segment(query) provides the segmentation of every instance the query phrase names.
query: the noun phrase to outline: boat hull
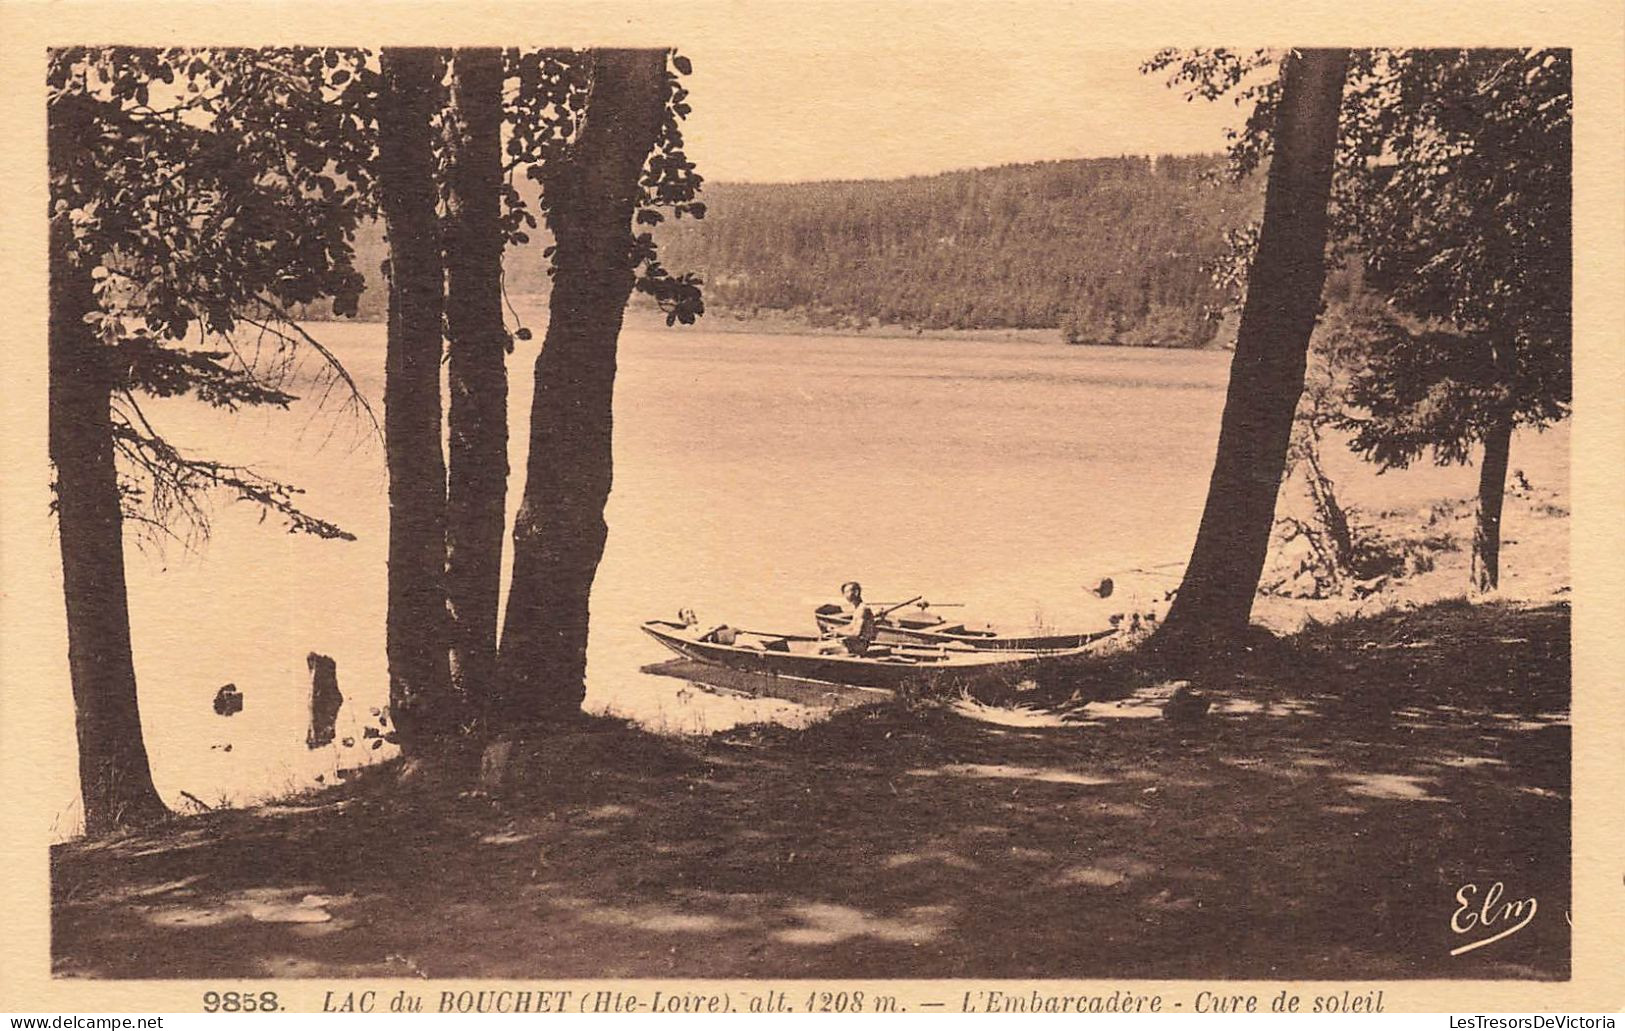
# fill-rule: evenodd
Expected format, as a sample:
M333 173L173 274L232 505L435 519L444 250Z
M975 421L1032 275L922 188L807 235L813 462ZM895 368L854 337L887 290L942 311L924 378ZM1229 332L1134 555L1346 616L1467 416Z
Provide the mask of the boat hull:
M820 655L821 639L791 635L767 635L736 630L734 638L758 642L759 646L721 643L680 624L664 621L649 621L641 629L679 656L699 662L764 676L790 677L809 681L896 690L904 686L963 678L969 680L992 676L1019 676L1037 671L1068 652L993 652L960 646L948 647L895 646L876 656Z

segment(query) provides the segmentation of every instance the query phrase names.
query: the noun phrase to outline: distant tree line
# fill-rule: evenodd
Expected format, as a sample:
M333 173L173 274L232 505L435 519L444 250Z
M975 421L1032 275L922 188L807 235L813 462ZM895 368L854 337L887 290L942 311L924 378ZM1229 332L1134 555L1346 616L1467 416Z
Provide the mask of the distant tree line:
M711 218L675 227L663 243L673 260L704 274L713 306L738 311L789 310L826 323L877 323L933 329L1062 328L1068 341L1185 347L1205 345L1215 333L1211 314L1220 302L1207 266L1226 251L1225 233L1255 218L1260 198L1255 183L1204 183L1220 157L1125 157L1004 166L887 181L714 186L706 194Z
M1213 282L1212 267L1229 252L1227 237L1257 218L1261 202L1260 178L1210 182L1225 164L1222 155L1107 158L1022 164L901 179L787 184L707 184L707 218L662 224L654 235L674 266L693 270L703 278L712 310L741 314L787 314L819 327L895 326L930 329L1060 329L1068 343L1201 348L1213 343L1227 294ZM358 266L370 279L360 304L362 317L383 318L385 300L376 271L385 253L380 235L364 228L357 239ZM549 288L540 259L511 262L505 285L511 295L545 294ZM534 240L520 249L546 247L547 240Z

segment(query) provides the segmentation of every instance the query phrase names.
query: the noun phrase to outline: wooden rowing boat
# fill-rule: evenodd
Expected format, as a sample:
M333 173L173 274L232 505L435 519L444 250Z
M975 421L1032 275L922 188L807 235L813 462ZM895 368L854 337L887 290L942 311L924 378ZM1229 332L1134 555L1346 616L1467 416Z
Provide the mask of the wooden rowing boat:
M772 698L830 712L887 701L896 696L891 689L821 681L804 680L795 677L753 673L674 656L640 667L642 673L680 679L690 686L710 694L726 697L759 699Z
M704 629L672 621L655 620L642 623L643 630L677 655L699 662L755 674L787 677L818 682L891 689L911 684L963 677L967 681L990 676L1015 677L1033 673L1059 659L1082 651L1033 652L979 649L961 645L875 644L862 656L826 653L831 641L810 636L761 633L724 627Z
M892 612L877 621L876 642L896 645L963 646L978 650L1006 650L1048 652L1070 651L1086 647L1117 632L1115 627L1090 632L1055 635L1006 635L989 628L968 627L962 622L951 622L927 609ZM838 604L824 604L814 611L820 632L834 633L850 625L851 614Z

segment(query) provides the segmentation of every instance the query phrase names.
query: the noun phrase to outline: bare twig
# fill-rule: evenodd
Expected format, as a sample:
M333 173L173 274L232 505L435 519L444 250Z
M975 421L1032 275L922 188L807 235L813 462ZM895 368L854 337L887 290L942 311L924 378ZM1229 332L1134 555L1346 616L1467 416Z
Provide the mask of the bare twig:
M256 299L270 311L276 320L294 332L300 340L315 350L348 388L352 400L366 416L377 439L382 443L383 437L382 426L373 408L347 369L329 349L304 329L281 304L270 298L259 295ZM246 322L288 339L287 334L271 323L245 318Z

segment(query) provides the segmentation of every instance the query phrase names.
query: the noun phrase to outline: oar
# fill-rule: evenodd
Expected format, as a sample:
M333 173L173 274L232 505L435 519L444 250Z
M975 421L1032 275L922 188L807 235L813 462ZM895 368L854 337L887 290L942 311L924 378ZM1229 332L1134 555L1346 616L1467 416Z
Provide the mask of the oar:
M903 602L894 604L882 610L875 614L875 619L877 623L887 615L896 610L922 600L924 596L916 596Z
M924 595L911 598L906 601L892 605L884 609L876 614L877 621L896 610L923 600Z

